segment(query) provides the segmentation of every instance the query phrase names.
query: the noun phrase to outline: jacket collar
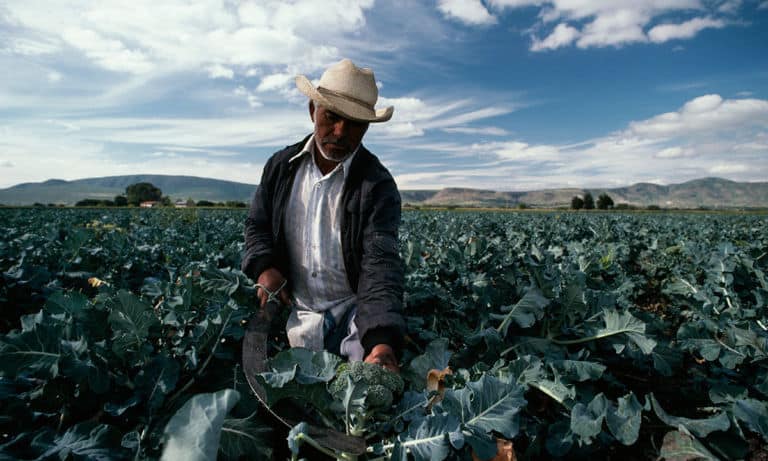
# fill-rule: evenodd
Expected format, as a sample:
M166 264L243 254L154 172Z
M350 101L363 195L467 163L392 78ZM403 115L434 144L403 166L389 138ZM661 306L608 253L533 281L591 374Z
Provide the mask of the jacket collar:
M303 144L303 148L296 154L289 158L288 162L290 165L307 154L311 154L315 150L314 140L314 136L312 133ZM351 166L359 151L365 150L361 142L358 146L342 163L342 169L344 180L348 178Z

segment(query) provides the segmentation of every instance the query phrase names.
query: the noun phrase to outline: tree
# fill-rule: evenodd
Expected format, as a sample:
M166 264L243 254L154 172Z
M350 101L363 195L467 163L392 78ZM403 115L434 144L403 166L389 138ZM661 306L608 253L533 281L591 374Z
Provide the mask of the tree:
M575 210L579 210L583 208L584 206L584 202L581 197L577 196L574 196L571 201L571 208Z
M583 199L584 205L584 209L589 210L591 210L595 208L594 198L593 197L590 192L586 192Z
M598 197L597 204L597 208L602 210L606 210L610 208L613 208L614 204L614 203L611 197L605 193L603 193Z
M201 200L196 203L197 208L198 207L212 207L216 205L215 203L207 200Z
M116 197L115 195L114 202L115 206L122 207L126 206L128 205L128 201L125 196L121 195L117 195Z
M126 188L126 192L127 202L131 205L138 206L141 202L150 201L160 201L162 197L162 191L151 183L145 182L141 182L130 185Z

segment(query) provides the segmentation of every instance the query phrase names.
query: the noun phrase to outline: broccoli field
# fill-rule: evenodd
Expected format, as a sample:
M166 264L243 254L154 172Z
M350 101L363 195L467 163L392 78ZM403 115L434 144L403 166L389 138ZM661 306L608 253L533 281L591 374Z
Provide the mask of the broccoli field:
M20 209L0 208L0 459L269 459L274 456L311 458L320 452L339 459L355 459L351 454L314 447L306 424L364 437L367 451L357 459L490 459L511 440L516 459L747 459L768 460L768 216L758 214L539 212L404 211L399 243L406 270L405 312L408 329L399 382L351 367L330 353L288 349L282 331L271 336L269 371L258 376L271 404L299 411L302 423L284 428L263 410L246 382L240 359L245 327L256 308L254 284L239 271L245 211L214 209Z

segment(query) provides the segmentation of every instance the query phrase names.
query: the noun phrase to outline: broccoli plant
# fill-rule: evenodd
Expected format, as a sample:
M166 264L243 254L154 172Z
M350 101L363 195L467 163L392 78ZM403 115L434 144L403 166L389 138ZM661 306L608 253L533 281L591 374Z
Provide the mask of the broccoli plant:
M376 431L377 423L387 420L384 416L393 404L395 396L403 393L404 383L400 376L378 365L361 362L342 363L338 368L335 379L329 383L328 390L334 398L335 402L334 408L343 415L347 435L362 436Z

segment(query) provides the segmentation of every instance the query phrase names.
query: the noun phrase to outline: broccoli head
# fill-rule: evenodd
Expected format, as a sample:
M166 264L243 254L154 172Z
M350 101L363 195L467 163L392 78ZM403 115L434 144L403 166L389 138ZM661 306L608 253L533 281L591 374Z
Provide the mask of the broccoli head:
M379 365L358 361L342 364L337 370L336 378L330 383L329 392L337 399L343 399L347 384L347 376L351 379L352 383L362 387L366 392L366 403L371 407L387 407L391 405L394 399L394 395L402 393L404 386L404 382L400 376Z

